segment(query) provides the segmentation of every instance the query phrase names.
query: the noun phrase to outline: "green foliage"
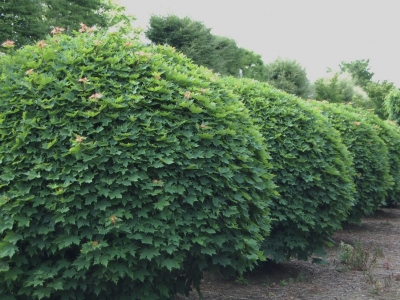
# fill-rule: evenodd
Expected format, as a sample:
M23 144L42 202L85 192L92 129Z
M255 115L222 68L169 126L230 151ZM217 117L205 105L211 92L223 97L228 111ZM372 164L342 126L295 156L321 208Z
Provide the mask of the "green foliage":
M170 15L165 17L153 15L150 19L150 26L145 35L155 44L167 44L182 52L197 64L204 66L222 75L231 75L237 77L241 76L261 80L265 79L265 73L266 69L260 55L258 55L248 50L238 47L235 41L226 37L216 36L211 34L211 29L206 27L202 22L192 20L187 17L181 19L175 15Z
M67 33L79 29L79 23L82 22L89 26L106 27L114 25L113 15L109 15L111 11L121 11L121 8L107 0L28 0L5 0L0 2L0 42L7 40L11 40L15 41L17 47L28 44L31 44L46 37L52 28L56 26L65 28Z
M384 103L386 96L395 88L393 83L389 82L385 80L386 81L380 82L374 82L372 81L367 84L365 88L364 88L374 106L374 113L379 117L384 120L388 118L388 114L385 108Z
M194 21L187 17L182 19L175 15L170 15L166 17L152 15L150 19L150 26L146 32L146 37L150 39L153 43L160 44L168 44L180 50L194 42L198 41L201 43L206 42L210 43L212 38L210 31L211 29L206 27L202 22Z
M353 253L354 249L351 245L347 244L345 244L342 240L339 246L340 248L340 249L338 253L338 258L341 263L345 263L349 261Z
M49 31L45 23L40 21L39 17L42 13L42 9L38 1L14 0L6 0L0 2L0 44L8 39L15 41L18 46L29 43L33 40L38 40L43 37L42 33L44 32L48 33Z
M340 250L338 254L338 257L341 262L346 265L349 269L359 271L370 271L376 264L377 258L383 256L379 247L375 247L374 251L370 251L364 248L361 243L358 241L354 243L354 247L348 244L341 242L340 245Z
M245 107L216 78L209 70L195 65L183 55L175 53L173 48L161 46L144 46L138 41L124 39L120 33L107 34L99 33L78 33L74 38L64 35L55 36L36 46L26 46L0 58L0 244L0 293L4 299L171 299L175 293L188 293L192 285L198 290L203 269L222 267L241 273L263 257L259 242L269 233L268 203L275 194L268 159L262 136L252 122Z
M374 73L370 72L369 61L369 59L365 60L366 59L360 59L362 60L358 60L350 62L342 62L339 66L342 73L346 72L350 74L355 81L355 84L363 88L365 88L372 80Z
M340 223L347 218L348 211L353 204L354 189L351 156L342 143L339 133L332 127L328 120L318 113L315 109L305 106L301 100L293 96L275 89L266 84L247 79L226 78L226 82L246 105L249 109L255 122L264 136L272 158L274 178L280 197L276 197L271 205L272 228L271 234L264 243L264 251L267 256L277 261L296 257L300 259L306 259L312 254L322 250L332 233L342 227Z
M310 83L307 77L306 71L298 62L290 60L286 60L280 58L266 65L266 81L273 86L286 92L292 94L296 95L303 98L308 98L310 95Z
M373 74L370 70L369 65L369 60L362 59L351 62L343 62L339 65L340 69L340 73L332 73L324 79L319 79L315 84L317 100L327 100L334 103L353 102L353 106L371 110L382 119L387 119L387 113L384 107L384 99L394 87L393 83L387 81L379 82L372 81Z
M388 151L389 167L389 171L390 175L393 179L393 185L389 188L385 203L389 206L399 202L400 196L400 129L394 122L386 121L381 120L378 116L371 112L358 109L347 106L346 109L347 110L357 114L361 114L364 118L376 132L380 138L384 141Z
M239 54L238 56L239 66L238 66L242 73L240 77L250 78L255 79L261 81L265 81L267 74L267 70L265 65L262 59L261 55L255 54L254 52L247 50L243 48L239 48Z
M330 73L324 78L319 79L314 83L315 89L315 98L318 100L326 100L332 103L353 103L355 107L360 107L366 109L374 109L374 104L369 98L365 91L361 87L357 86L350 73Z
M386 111L388 115L388 119L394 121L398 124L400 124L400 90L398 89L394 89L389 92L385 98L384 104Z
M390 174L389 159L389 154L388 149L384 141L380 138L377 130L368 122L368 116L359 113L349 105L345 105L312 101L311 104L317 106L325 116L327 116L335 127L341 134L343 142L347 147L353 157L355 173L354 180L356 187L356 202L352 209L347 221L351 223L359 223L361 217L372 213L384 204L389 191L393 185L393 178Z

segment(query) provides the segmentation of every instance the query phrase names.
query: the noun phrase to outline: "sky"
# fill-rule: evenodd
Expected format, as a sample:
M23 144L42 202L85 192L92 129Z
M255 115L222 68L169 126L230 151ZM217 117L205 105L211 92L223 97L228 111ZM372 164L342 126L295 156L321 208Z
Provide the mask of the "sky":
M212 28L211 33L217 35L228 37L234 39L239 47L245 48L261 55L265 63L269 63L280 57L284 59L296 60L304 67L311 82L326 75L327 67L337 71L342 61L348 62L360 59L369 59L370 70L375 74L372 80L377 81L387 80L400 87L400 17L400 0L240 0L117 0L119 4L126 7L126 12L135 15L137 20L134 25L147 29L149 25L150 15L166 16L172 13L182 18L186 16L194 20L203 22L206 27Z

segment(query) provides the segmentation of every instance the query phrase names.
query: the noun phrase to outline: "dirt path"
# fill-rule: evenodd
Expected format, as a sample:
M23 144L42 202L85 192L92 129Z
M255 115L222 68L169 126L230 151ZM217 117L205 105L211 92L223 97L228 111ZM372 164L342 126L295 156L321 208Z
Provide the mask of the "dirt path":
M363 219L361 226L345 226L343 230L336 232L332 238L335 242L335 247L327 249L328 254L325 258L327 265L318 265L307 262L294 260L286 263L272 266L267 265L250 274L246 274L243 279L226 280L214 274L206 274L201 287L205 300L218 300L222 299L239 300L261 299L282 300L359 300L363 299L386 300L400 300L400 206L393 209L382 209L373 216ZM353 265L362 265L361 261L366 262L367 270L363 271L358 271L351 267L340 262L337 255L341 250L339 246L341 242L352 245L358 242L360 243L359 261L353 261ZM196 293L192 293L188 298L177 296L176 299L199 299Z

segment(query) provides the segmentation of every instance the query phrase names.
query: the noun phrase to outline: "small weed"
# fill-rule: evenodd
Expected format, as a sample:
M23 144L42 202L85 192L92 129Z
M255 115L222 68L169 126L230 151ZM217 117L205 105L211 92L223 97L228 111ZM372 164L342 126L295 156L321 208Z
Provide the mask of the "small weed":
M263 282L262 285L268 287L273 283L272 279L270 277L266 277Z
M374 295L378 295L379 293L379 289L378 291L375 287L371 289L370 292L370 293Z
M382 286L381 282L378 279L377 282L376 280L372 289L370 291L371 294L378 295L381 290Z
M393 274L389 274L389 275L384 277L384 287L386 288L391 286L394 279L394 274L392 273Z
M383 251L380 245L375 245L374 251L374 255L377 257L382 258L384 257Z
M244 278L243 275L240 275L236 280L235 282L241 285L245 285L245 286L249 285L249 280Z
M355 242L354 246L349 245L341 242L340 246L340 250L338 254L338 257L341 262L346 265L352 270L361 271L369 271L376 263L377 258L380 254L379 248L375 248L375 249L372 253L369 251L363 248L360 242Z
M347 266L343 265L339 265L335 266L335 269L336 271L341 273L342 272L346 272L348 270Z
M214 272L210 272L212 273L209 273L210 280L213 281L214 281L215 277L215 273Z
M369 271L365 271L363 272L365 279L366 277L366 282L369 284L375 284L376 281L372 275L373 274Z
M303 270L301 270L297 276L296 279L297 282L305 282L306 280L305 275Z
M382 283L379 281L381 280L377 280L374 285L374 289L376 292L377 295L381 290L382 288Z
M282 286L286 286L288 284L285 279L284 279L280 281L280 283Z
M340 246L340 250L338 254L338 257L339 261L343 263L347 263L350 259L354 252L354 248L351 245L347 244L346 244L342 241L341 240Z

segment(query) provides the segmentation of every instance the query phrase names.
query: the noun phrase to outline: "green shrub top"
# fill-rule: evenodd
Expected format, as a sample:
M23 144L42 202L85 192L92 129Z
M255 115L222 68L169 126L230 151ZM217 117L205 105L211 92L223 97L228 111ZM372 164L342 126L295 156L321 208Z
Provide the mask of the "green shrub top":
M264 250L266 254L276 260L288 259L293 256L304 259L323 248L332 233L341 227L341 222L346 219L349 210L353 203L354 186L352 180L351 157L341 141L340 135L327 120L314 109L305 106L300 99L259 82L245 79L237 80L231 78L226 80L228 85L234 90L249 109L255 122L259 127L266 140L272 159L274 178L281 196L276 198L271 206L271 215L273 219L271 235L264 244Z
M233 270L241 272L261 258L260 241L269 231L268 203L275 192L269 171L270 166L261 135L254 126L243 104L215 80L215 76L205 68L200 68L172 48L161 46L147 47L136 41L125 40L120 34L76 33L76 37L58 35L17 51L11 50L0 60L0 211L0 293L3 299L156 299L170 299L174 293L187 293L192 285L198 289L202 270L214 266L228 266Z
M352 209L348 221L358 223L363 215L367 215L380 208L385 202L388 192L393 185L393 178L389 173L389 155L387 147L384 141L379 137L378 132L369 122L367 118L361 114L359 110L354 109L349 105L326 103L315 101L311 101L311 105L317 106L321 111L325 115L329 118L336 129L340 131L343 142L348 148L353 158L355 172L354 181L356 185L356 201L355 205Z

